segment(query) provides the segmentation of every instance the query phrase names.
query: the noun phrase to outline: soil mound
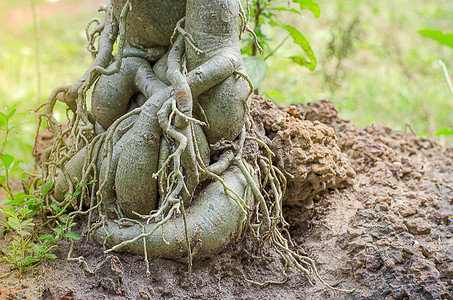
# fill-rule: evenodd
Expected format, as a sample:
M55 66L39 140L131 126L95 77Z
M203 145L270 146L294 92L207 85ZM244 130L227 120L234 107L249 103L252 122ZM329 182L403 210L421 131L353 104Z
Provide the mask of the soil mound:
M310 206L314 198L318 197L328 190L347 186L352 184L355 173L347 157L341 153L337 138L332 128L318 121L305 120L303 112L296 107L292 107L281 109L275 107L272 101L261 96L254 96L251 106L251 113L254 123L252 130L256 135L268 145L275 155L275 162L279 168L287 174L288 186L283 201L286 206Z
M338 110L328 100L297 106L306 113L306 118L313 121L317 120L331 126L336 132L341 149L349 158L357 173L356 183L353 189L343 190L358 201L358 207L348 222L348 229L337 237L337 244L348 253L349 264L347 269L354 279L366 286L361 293L363 299L453 299L453 281L453 149L444 150L431 140L393 131L389 128L381 125L370 125L363 129L357 128L351 123L338 117ZM328 201L335 201L334 197Z

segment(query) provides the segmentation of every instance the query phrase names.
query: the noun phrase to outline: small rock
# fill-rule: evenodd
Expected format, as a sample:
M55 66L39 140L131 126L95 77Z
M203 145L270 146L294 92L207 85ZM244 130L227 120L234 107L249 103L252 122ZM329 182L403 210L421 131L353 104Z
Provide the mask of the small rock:
M41 299L46 300L70 300L75 299L75 294L74 290L71 289L66 287L62 287L57 285L51 285L46 288L43 292L41 296Z
M380 268L382 264L382 260L381 259L377 253L369 255L366 258L366 263L365 265L367 270L374 272L375 272Z
M401 286L397 287L395 287L395 288L392 292L392 297L395 299L409 299L409 294L406 288L407 287Z
M388 215L383 216L382 221L385 221L386 220L392 223L396 223L397 221L396 217L391 214L386 214Z
M396 225L395 223L394 229L393 227L394 231L394 232L399 233L404 232L408 230L406 226L402 223L397 223Z
M444 260L442 261L449 262L453 262L453 247L451 247L446 251L445 252L442 258Z
M450 263L444 263L439 266L439 270L441 273L441 277L444 278L453 278L453 262L448 262Z
M423 288L427 293L427 294L431 296L431 299L447 299L449 293L448 292L441 284L437 283L433 283L429 285L424 285Z
M401 263L403 262L404 258L404 256L402 252L397 250L398 251L394 251L390 252L389 256L395 260L396 262Z
M101 286L108 292L115 295L120 295L124 293L123 280L123 268L121 262L118 257L111 255L113 256L107 256L107 258L98 264L95 270L95 274L99 284Z
M389 259L384 260L384 264L386 268L390 270L391 269L395 266L396 262L393 258L389 258Z
M386 169L382 170L378 170L375 174L374 171L371 180L371 182L379 185L387 186L391 188L396 188L397 184L397 181L393 175L393 174L389 169Z
M380 203L378 204L377 204L375 208L379 211L386 212L390 209L389 208L388 204L383 201L382 202L380 201L376 201Z
M419 246L422 253L425 257L430 258L434 258L436 254L436 249L435 249L431 246L426 244L422 244Z
M394 176L402 177L404 173L403 172L403 165L399 162L393 162L389 167L389 169L396 175Z
M410 173L407 176L407 178L418 180L422 177L422 174L418 172L415 171Z
M142 290L139 293L140 299L143 300L150 300L152 299L150 294L146 291Z
M360 251L360 250L364 249L367 244L367 243L371 243L373 242L373 238L371 236L365 235L367 236L363 236L355 240L350 242L348 245L349 246L348 248L349 252L353 252L352 253Z
M352 228L348 228L347 231L347 239L350 241L355 238L360 236L364 233L362 232L364 231L355 229Z
M415 253L414 249L410 246L406 246L401 249L406 253L406 256L411 256L415 254Z
M337 244L341 247L339 248L345 249L348 244L348 233L344 233L340 234L337 238Z
M453 233L453 224L452 224L448 226L447 229L449 232Z
M363 264L366 260L367 257L366 254L362 251L355 255L351 262L352 269L355 271L363 266Z
M411 179L406 182L406 186L407 186L412 189L415 190L417 190L419 182L418 180Z
M406 221L405 224L407 227L409 232L415 235L429 234L431 230L431 225L424 220L422 219L415 219L417 220Z
M411 216L415 214L416 214L417 210L413 207L407 206L402 206L404 207L400 207L398 210L401 215L401 216L406 217Z

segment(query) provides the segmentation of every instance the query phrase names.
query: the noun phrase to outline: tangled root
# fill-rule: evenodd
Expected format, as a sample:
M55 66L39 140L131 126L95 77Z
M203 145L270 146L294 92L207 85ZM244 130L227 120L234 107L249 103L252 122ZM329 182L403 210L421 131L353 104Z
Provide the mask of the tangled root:
M331 287L320 278L313 260L291 249L291 238L281 234L289 225L283 217L283 200L288 199L302 199L293 195L293 185L305 192L302 201L326 189L348 181L354 173L335 145L335 136L329 128L315 123L315 130L300 120L296 129L290 126L298 116L278 112L270 104L251 107L253 119L261 118L261 124L249 120L236 141L222 141L211 148L219 154L218 161L208 166L195 132L196 126L205 125L189 113L180 111L174 94L164 98L155 106L159 108L157 117L163 136L158 152L159 166L153 177L157 182L160 199L159 208L148 213L128 211L120 205L111 208L118 220L112 221L106 207L112 204L107 194L112 185L111 175L121 160L115 157L114 140L121 140L122 130L127 131L138 122L133 116L147 113L147 103L117 119L105 132L96 135L94 118L86 108L86 93L101 75L113 75L121 69L125 39L125 18L131 6L128 0L124 6L118 23L112 13L112 6L105 7L106 17L104 24L98 19L91 20L87 27L88 49L94 59L93 65L75 84L56 88L45 103L37 107L39 126L45 117L56 136L54 144L45 152L42 173L42 182L57 182L54 192L45 197L47 207L54 203L64 211L72 206L73 210L68 216L66 226L70 228L76 217L87 216L88 234L108 248L106 252L124 250L144 255L149 273L148 255L187 260L190 272L193 257L206 257L221 251L228 243L247 232L261 242L265 242L281 255L287 266L294 266L312 281L317 278L328 287L336 290L347 291ZM65 102L74 113L67 128L63 129L53 116L53 110L57 99ZM248 17L242 9L240 14L243 32L248 30ZM67 260L81 262L90 271L83 257L71 258L73 247L72 241ZM177 31L195 48L190 36L177 24ZM112 48L116 38L119 44L118 53L113 63ZM253 92L253 86L247 76L235 70L232 74L245 78ZM288 157L288 144L295 159ZM305 185L293 184L301 178ZM94 46L95 39L99 39L98 48ZM84 165L80 170L73 165ZM288 185L291 191L285 196ZM90 28L94 23L96 27L90 32ZM254 98L264 102L263 98Z

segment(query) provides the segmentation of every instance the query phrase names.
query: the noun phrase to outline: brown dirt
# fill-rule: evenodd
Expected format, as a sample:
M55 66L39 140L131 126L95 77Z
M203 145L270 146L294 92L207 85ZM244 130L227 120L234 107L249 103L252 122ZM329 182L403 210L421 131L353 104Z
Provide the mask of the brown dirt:
M245 279L263 282L267 280L283 280L283 266L277 254L270 250L260 252L251 240L247 239L229 247L222 253L207 260L196 262L189 278L185 264L159 258L150 260L151 275L146 278L143 257L127 254L106 255L98 248L85 241L77 242L74 255L84 255L89 266L96 270L94 275L87 274L81 266L64 260L69 245L63 243L56 253L59 258L28 273L20 284L14 271L0 280L0 299L7 297L5 293L16 293L18 298L40 299L453 299L453 149L444 150L433 141L393 131L385 126L373 125L361 129L338 117L338 110L329 101L320 101L306 105L292 106L279 111L268 102L259 97L262 104L252 109L257 133L264 129L270 146L279 156L278 165L302 179L289 185L291 195L285 207L285 214L291 225L290 231L297 245L316 261L321 276L333 286L358 289L351 295L330 290L318 282L312 287L303 275L291 268L287 270L289 281L282 285L273 284L261 287L248 283ZM326 154L308 163L294 159L294 153L305 159L310 150ZM322 148L305 146L303 141L315 141ZM326 182L319 185L322 189L305 185L310 179L314 183ZM1 263L0 275L9 272L8 265ZM352 185L339 189L334 187L348 185L354 173L352 169L357 173ZM274 120L262 120L269 114L276 114ZM285 144L293 146L294 151L290 152ZM324 171L325 166L330 166L334 170Z

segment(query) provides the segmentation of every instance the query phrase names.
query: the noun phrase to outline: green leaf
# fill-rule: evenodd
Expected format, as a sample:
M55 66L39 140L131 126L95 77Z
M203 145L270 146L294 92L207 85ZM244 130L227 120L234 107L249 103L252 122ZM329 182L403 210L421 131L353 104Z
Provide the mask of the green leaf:
M24 259L23 266L26 266L40 261L40 259L32 256L28 256Z
M58 218L62 223L66 223L67 219L68 219L68 215L66 214L61 214Z
M424 36L432 39L438 42L451 48L453 48L453 34L445 34L441 31L440 30L422 29L424 30L420 30L417 32Z
M270 9L270 10L281 11L285 11L295 13L299 15L301 15L301 12L299 10L292 8L292 9L284 7L273 7L271 8Z
M21 216L24 217L28 215L29 211L28 207L24 207L20 209L19 208L19 212ZM25 218L21 218L23 219Z
M246 69L246 71L254 87L254 89L258 89L264 80L266 76L267 72L267 67L264 60L261 57L257 56L252 56L244 59L244 65Z
M269 20L269 25L275 27L281 27L282 25L282 24L274 20Z
M64 235L67 238L75 240L80 240L81 238L77 233L73 232L69 232Z
M47 182L49 183L44 184L41 188L42 197L45 197L47 193L51 187L52 186L52 182Z
M44 253L44 257L50 259L55 259L58 257L54 254L50 253L46 253L45 255Z
M22 236L26 236L30 234L31 233L25 230L18 230L17 232Z
M8 121L5 114L4 114L0 112L0 126L4 126L7 125Z
M14 157L10 156L12 155L7 154L3 154L1 157L1 159L7 170L14 161Z
M53 229L53 230L56 234L57 236L61 234L62 230L62 228L60 227L56 227L54 228Z
M33 226L36 224L32 223L32 219L27 219L23 221L22 220L21 224L23 228L27 227L28 226Z
M17 109L13 109L6 115L6 119L8 120L15 114L16 110Z
M316 67L317 63L316 58L313 52L309 43L303 34L299 32L296 28L290 25L284 25L282 26L286 29L293 39L294 42L302 48L309 59L308 61L305 57L299 56L295 56L291 57L292 60L297 63L301 66L305 66L309 68L309 69L313 71Z
M10 217L8 220L8 225L17 231L21 230L20 229L20 222L18 218L16 217Z
M436 132L436 136L445 135L449 135L447 136L453 135L453 128L443 128L441 129Z
M23 205L25 200L27 199L27 195L24 194L26 193L18 193L14 195L14 200L9 201L3 204L11 206L17 206L19 207Z
M38 254L40 254L44 252L44 248L39 244L33 244L33 251Z
M19 248L20 246L21 240L19 236L13 236L13 238L14 240L10 243L14 246L12 247L16 247Z
M60 209L59 208L57 203L56 202L52 202L50 205L51 208L57 213L58 213Z
M76 190L72 195L74 197L78 196L78 194L79 196L82 190L82 186L79 185Z
M320 17L320 8L318 4L311 0L293 0L293 2L298 3L300 6L300 10L308 9L308 10L312 11L316 19Z
M33 162L27 163L23 163L23 162L19 164L18 164L20 169L23 171L29 172L31 173L34 171L32 171L34 167L34 163Z
M53 235L47 234L43 234L39 236L38 239L38 240L42 240L53 241L54 239Z

